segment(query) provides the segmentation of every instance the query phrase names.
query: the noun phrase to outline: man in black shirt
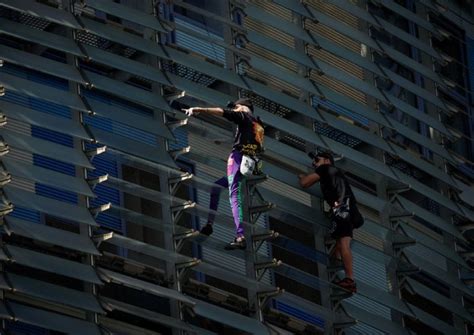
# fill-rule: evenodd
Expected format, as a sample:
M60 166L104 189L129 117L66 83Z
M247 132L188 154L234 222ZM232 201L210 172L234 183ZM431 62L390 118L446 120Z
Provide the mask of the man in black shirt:
M212 108L192 107L188 109L184 109L186 115L191 116L200 113L205 113L222 116L237 125L237 129L235 134L233 147L227 162L227 176L215 181L218 185L229 188L229 197L236 230L236 238L225 247L229 250L236 249L246 249L246 243L244 235L243 218L243 202L242 185L243 173L248 172L248 157L256 157L262 150L263 144L264 130L260 119L253 115L253 105L250 99L242 98L233 103L231 108L224 108L216 107ZM211 191L210 209L217 210L219 198L220 189L216 188ZM210 235L213 231L212 225L215 217L211 214L208 218L208 223L201 229L201 233L205 235Z
M305 188L309 187L318 182L320 182L322 194L324 199L332 209L332 215L331 219L332 223L331 236L336 239L336 246L334 251L336 259L342 258L343 263L346 276L343 280L337 282L338 285L353 292L356 292L356 285L353 277L352 254L350 247L350 243L353 236L353 229L360 227L363 223L363 219L356 205L356 200L347 179L341 170L334 166L334 160L331 154L326 152L320 152L316 154L312 153L308 154L313 160L313 165L316 171L307 175L303 174L298 175L300 185Z

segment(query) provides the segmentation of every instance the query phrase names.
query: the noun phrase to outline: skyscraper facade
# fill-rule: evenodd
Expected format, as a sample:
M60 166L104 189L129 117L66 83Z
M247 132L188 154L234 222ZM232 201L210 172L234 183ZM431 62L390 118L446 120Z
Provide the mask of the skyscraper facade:
M5 334L398 334L473 334L474 286L474 6L471 1L451 0L267 0L0 0L0 172L2 229L0 317ZM209 210L210 195L216 188L215 181L224 175L235 128L223 118L201 114L188 119L181 110L190 106L223 107L240 97L250 98L265 126L263 173L245 180L243 213L248 249L227 251L223 248L234 236L232 215L225 189L221 189L219 210ZM352 295L331 282L341 277L342 264L330 256L335 244L329 236L330 220L319 186L301 189L296 175L311 171L310 151L330 151L349 180L366 223L354 232L352 246L357 293ZM210 215L215 216L214 233L207 238L198 232Z

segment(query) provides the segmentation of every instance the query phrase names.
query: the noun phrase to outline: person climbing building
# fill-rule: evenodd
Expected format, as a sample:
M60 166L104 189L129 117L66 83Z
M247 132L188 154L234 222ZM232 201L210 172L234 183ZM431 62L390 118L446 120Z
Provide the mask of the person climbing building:
M253 104L251 100L247 98L241 98L232 103L228 104L227 108L213 107L214 108L200 107L192 107L187 109L183 109L187 116L192 116L200 113L204 113L221 116L237 125L233 146L227 161L227 175L214 183L223 187L228 187L229 193L229 198L236 231L236 237L225 248L229 250L246 248L246 240L244 235L243 214L243 178L252 174L257 168L259 157L263 149L264 129L261 120L253 115ZM211 190L210 209L216 211L218 208L220 189L216 187ZM213 231L214 215L210 213L207 224L202 227L201 233L205 235L211 235Z
M298 174L299 183L303 188L307 188L320 181L322 194L324 199L331 208L331 235L336 241L336 246L334 250L334 256L338 259L342 259L344 266L345 274L345 278L334 283L341 287L355 293L357 289L353 274L353 260L350 246L354 228L358 228L363 224L364 220L357 207L357 202L347 178L341 170L335 166L333 156L327 152L321 152L315 153L311 152L308 154L313 161L314 172L309 174Z

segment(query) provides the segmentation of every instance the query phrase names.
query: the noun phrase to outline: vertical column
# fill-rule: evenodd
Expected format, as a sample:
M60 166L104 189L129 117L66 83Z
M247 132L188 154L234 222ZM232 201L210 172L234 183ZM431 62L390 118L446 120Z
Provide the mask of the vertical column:
M254 244L252 238L255 232L253 223L250 228L245 229L246 240L252 243L247 243L247 250L245 251L246 273L247 277L253 279L257 279L255 267L256 263L256 249ZM251 310L254 308L255 312L255 318L260 321L263 321L263 316L261 310L261 305L257 295L259 294L256 289L252 287L248 287L247 292L249 305ZM243 208L243 221L252 223L252 216L250 212L250 209L252 201L252 193L249 189L247 180L244 180L244 199L246 199Z
M70 54L66 54L67 63L78 70L81 74L85 82L87 83L87 79L82 74L79 63L79 57ZM82 125L91 138L92 143L94 140L87 127L83 122L83 116L81 111L74 110L72 114L72 119ZM69 82L69 91L78 95L83 101L86 104L82 96L82 91L84 87L77 83ZM80 234L89 238L92 238L93 231L91 226L79 222ZM75 15L74 6L74 2L69 0L62 0L62 4L63 8ZM95 284L84 282L84 290L89 293L96 295L97 293L97 288ZM76 40L76 32L74 28L67 28L63 27L67 30L67 37L73 40L81 48L80 42ZM88 180L88 172L86 168L76 167L76 176ZM89 197L78 195L78 206L89 208ZM84 140L74 138L74 149L79 150L86 151ZM93 267L95 266L95 261L94 256L90 254L86 254L83 259L84 263ZM97 313L86 311L86 319L91 322L98 323ZM94 157L92 156L88 154L88 157Z
M250 234L247 229L248 240L252 242L248 245L246 255L247 274L251 279L261 280L267 271L272 268L279 266L282 263L276 259L258 260L258 252L267 240L278 237L278 233L271 231L265 234L257 234L255 225L261 215L275 207L272 203L265 201L257 188L258 184L267 180L267 175L251 176L246 181L245 190L246 204L244 220L251 223ZM255 317L262 322L264 321L263 310L270 298L284 292L277 287L276 290L267 292L252 292L253 296L251 298L249 290L249 302L256 305L256 312Z
M13 210L12 204L8 202L9 201L5 197L3 193L0 198L3 205L0 208L0 217L2 218ZM0 184L2 188L11 181L11 175L6 171L1 171L2 176ZM0 157L1 157L9 152L8 144L2 141L0 143ZM0 113L0 127L4 126L7 122L6 116L2 113ZM4 330L6 326L6 321L4 318L1 322L1 329ZM5 94L5 88L2 86L0 86L0 97ZM4 290L0 290L0 300L4 301ZM4 271L3 263L0 263L0 271ZM3 66L3 60L0 60L0 67ZM3 245L3 239L0 234L0 241Z
M163 231L163 248L172 252L176 252L177 248L176 242L174 238L174 227L175 218L172 209L171 200L167 199L161 201L162 207L161 217L163 225L168 225L173 227L172 231ZM173 278L172 288L180 292L182 291L180 280L180 273L174 263L166 262L166 272L167 276ZM163 194L170 195L172 191L169 180L171 176L168 172L162 171L159 174L160 190ZM181 309L180 302L170 299L170 315L175 318L183 321L183 314ZM159 33L150 29L144 29L144 40L152 40L159 44L161 43L161 37ZM157 7L154 0L146 0L143 5L145 12L149 13L152 12L154 16L158 16ZM162 69L161 59L148 54L148 64L157 69ZM158 150L168 152L168 140L162 137L158 137ZM162 84L152 83L152 93L163 96L163 89ZM166 124L167 118L166 114L157 111L155 118ZM181 333L178 329L173 328L173 334L177 335Z

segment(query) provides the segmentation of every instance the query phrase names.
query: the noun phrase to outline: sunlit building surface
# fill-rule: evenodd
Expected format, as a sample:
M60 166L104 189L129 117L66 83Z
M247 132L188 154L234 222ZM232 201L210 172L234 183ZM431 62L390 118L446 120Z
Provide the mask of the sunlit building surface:
M228 0L0 0L0 171L2 228L0 317L4 334L147 334L473 334L474 301L474 222L474 6L471 1L425 0L284 0L262 1ZM235 128L223 118L203 115L187 119L180 109L192 106L222 106L240 97L251 97L265 126L264 174L247 179L244 215L248 247L245 252L223 250L235 234L227 193L223 189L217 214L208 209L213 182L224 175ZM310 171L309 151L331 151L351 183L366 223L355 232L352 246L358 293L351 295L330 283L341 275L342 265L329 257L335 242L327 237L330 224L318 185L304 190L298 184L297 174ZM216 214L214 232L208 239L198 233L210 214Z

